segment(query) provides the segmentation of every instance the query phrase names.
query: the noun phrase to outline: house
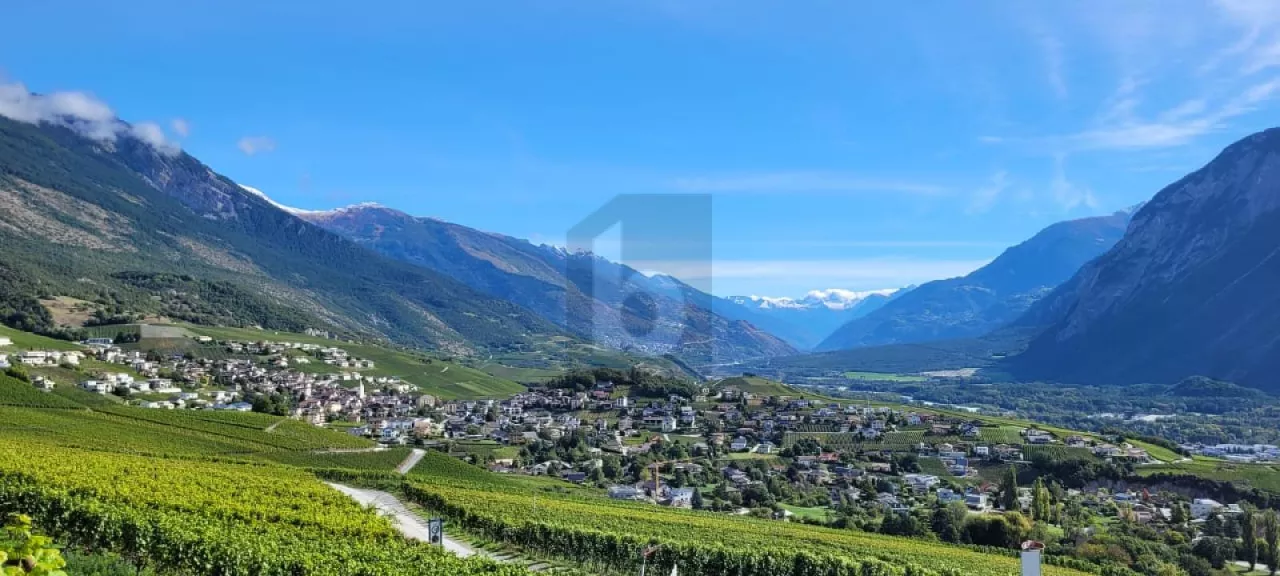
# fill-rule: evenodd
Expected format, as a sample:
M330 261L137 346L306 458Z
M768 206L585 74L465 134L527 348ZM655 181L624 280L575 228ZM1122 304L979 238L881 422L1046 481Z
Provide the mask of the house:
M676 419L670 416L662 418L661 427L662 432L671 432L675 431L677 427L677 423Z
M10 338L6 337L0 337L0 347L7 346L11 346L12 342Z
M766 441L758 445L758 446L756 451L761 454L773 454L776 449L776 445L770 442Z
M964 500L966 505L971 509L979 511L987 510L988 506L987 495L979 493L970 493L965 496Z
M625 500L636 500L643 499L643 492L634 486L618 485L620 486L613 486L608 489L608 495L610 499Z
M1221 503L1211 499L1194 499L1190 507L1191 516L1195 519L1205 519L1223 507Z
M918 474L906 474L904 478L913 491L918 492L927 492L931 487L935 486L939 483L939 479L936 475Z
M952 502L963 501L965 497L964 495L948 488L941 488L937 490L937 497L940 502L944 504Z
M694 488L676 488L669 491L669 502L671 507L691 508L693 499L694 492Z
M741 436L737 436L732 442L730 446L731 450L736 451L742 451L746 450L748 446L748 442L746 438Z

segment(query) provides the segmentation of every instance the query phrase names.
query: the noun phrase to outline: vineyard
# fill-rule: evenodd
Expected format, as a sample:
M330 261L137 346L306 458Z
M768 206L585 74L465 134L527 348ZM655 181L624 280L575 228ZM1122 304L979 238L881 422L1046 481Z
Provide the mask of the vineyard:
M609 500L597 496L527 485L493 474L438 453L429 453L410 475L402 490L410 500L447 517L450 521L479 536L544 555L571 559L594 569L630 571L638 567L640 552L652 542L663 544L653 559L659 565L679 564L681 572L706 576L805 576L809 575L958 576L1010 576L1018 573L1017 560L1010 555L989 554L931 542L781 522L690 511ZM1055 576L1083 574L1076 570L1051 565L1045 573ZM372 477L385 482L386 474Z
M305 471L279 466L260 466L148 458L6 442L0 445L0 513L20 512L31 515L42 529L75 546L115 551L141 565L163 568L166 573L215 574L227 576L347 576L385 574L418 576L527 575L522 567L497 564L487 560L464 560L437 548L403 539L388 521L322 484Z

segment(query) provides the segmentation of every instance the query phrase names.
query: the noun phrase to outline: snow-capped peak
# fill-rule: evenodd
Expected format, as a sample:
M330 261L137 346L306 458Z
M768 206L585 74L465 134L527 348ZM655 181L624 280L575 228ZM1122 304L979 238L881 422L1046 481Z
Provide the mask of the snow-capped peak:
M774 297L754 295L729 297L731 301L741 305L751 305L764 309L809 309L823 307L833 310L843 310L850 309L869 297L876 295L888 296L898 291L898 289L884 289L864 291L855 291L833 288L832 289L812 290L806 293L804 297L798 299L787 297Z
M238 184L243 190L264 200L277 208L298 216L309 216L335 214L347 211L365 208L382 208L382 205L375 202L365 202L339 208L328 210L308 210L291 207L276 202L260 190L243 184Z
M853 291L835 288L809 291L801 301L812 306L821 305L834 310L841 310L850 308L871 296L890 296L899 289L884 289L865 291Z

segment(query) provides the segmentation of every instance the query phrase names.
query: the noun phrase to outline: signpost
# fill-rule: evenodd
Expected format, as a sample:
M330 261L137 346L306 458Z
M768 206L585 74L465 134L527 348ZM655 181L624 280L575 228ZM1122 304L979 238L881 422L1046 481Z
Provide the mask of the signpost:
M433 517L428 520L428 535L430 544L442 546L443 544L443 519L438 517Z

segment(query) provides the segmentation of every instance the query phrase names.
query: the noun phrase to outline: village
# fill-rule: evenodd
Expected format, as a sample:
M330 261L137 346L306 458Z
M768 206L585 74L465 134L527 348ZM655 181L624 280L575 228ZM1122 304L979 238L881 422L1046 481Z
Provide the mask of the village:
M1151 460L1146 450L1117 438L1057 434L1034 427L995 426L967 413L810 396L797 389L788 394L759 394L731 385L703 385L687 395L633 396L628 387L603 379L587 390L535 386L505 399L440 400L395 377L362 375L374 362L349 355L343 348L302 343L201 340L201 344L223 346L230 357L215 360L184 355L162 357L100 341L85 341L85 351L28 350L0 357L0 367L79 366L87 360L119 369L93 369L80 382L56 382L42 375L31 379L38 389L70 384L97 394L112 395L141 408L271 411L322 426L331 426L390 445L412 445L436 448L499 473L554 477L568 484L590 485L606 491L610 498L670 506L818 521L836 514L885 516L957 503L973 513L1032 507L1033 488L1020 486L1014 503L1000 475L1012 465L1026 465L1036 458L1072 456L1139 466ZM1126 516L1139 523L1199 522L1240 512L1239 504L1105 488L1061 489L1054 500L1074 503L1097 514ZM1269 459L1276 451L1266 446L1197 447L1201 452Z

